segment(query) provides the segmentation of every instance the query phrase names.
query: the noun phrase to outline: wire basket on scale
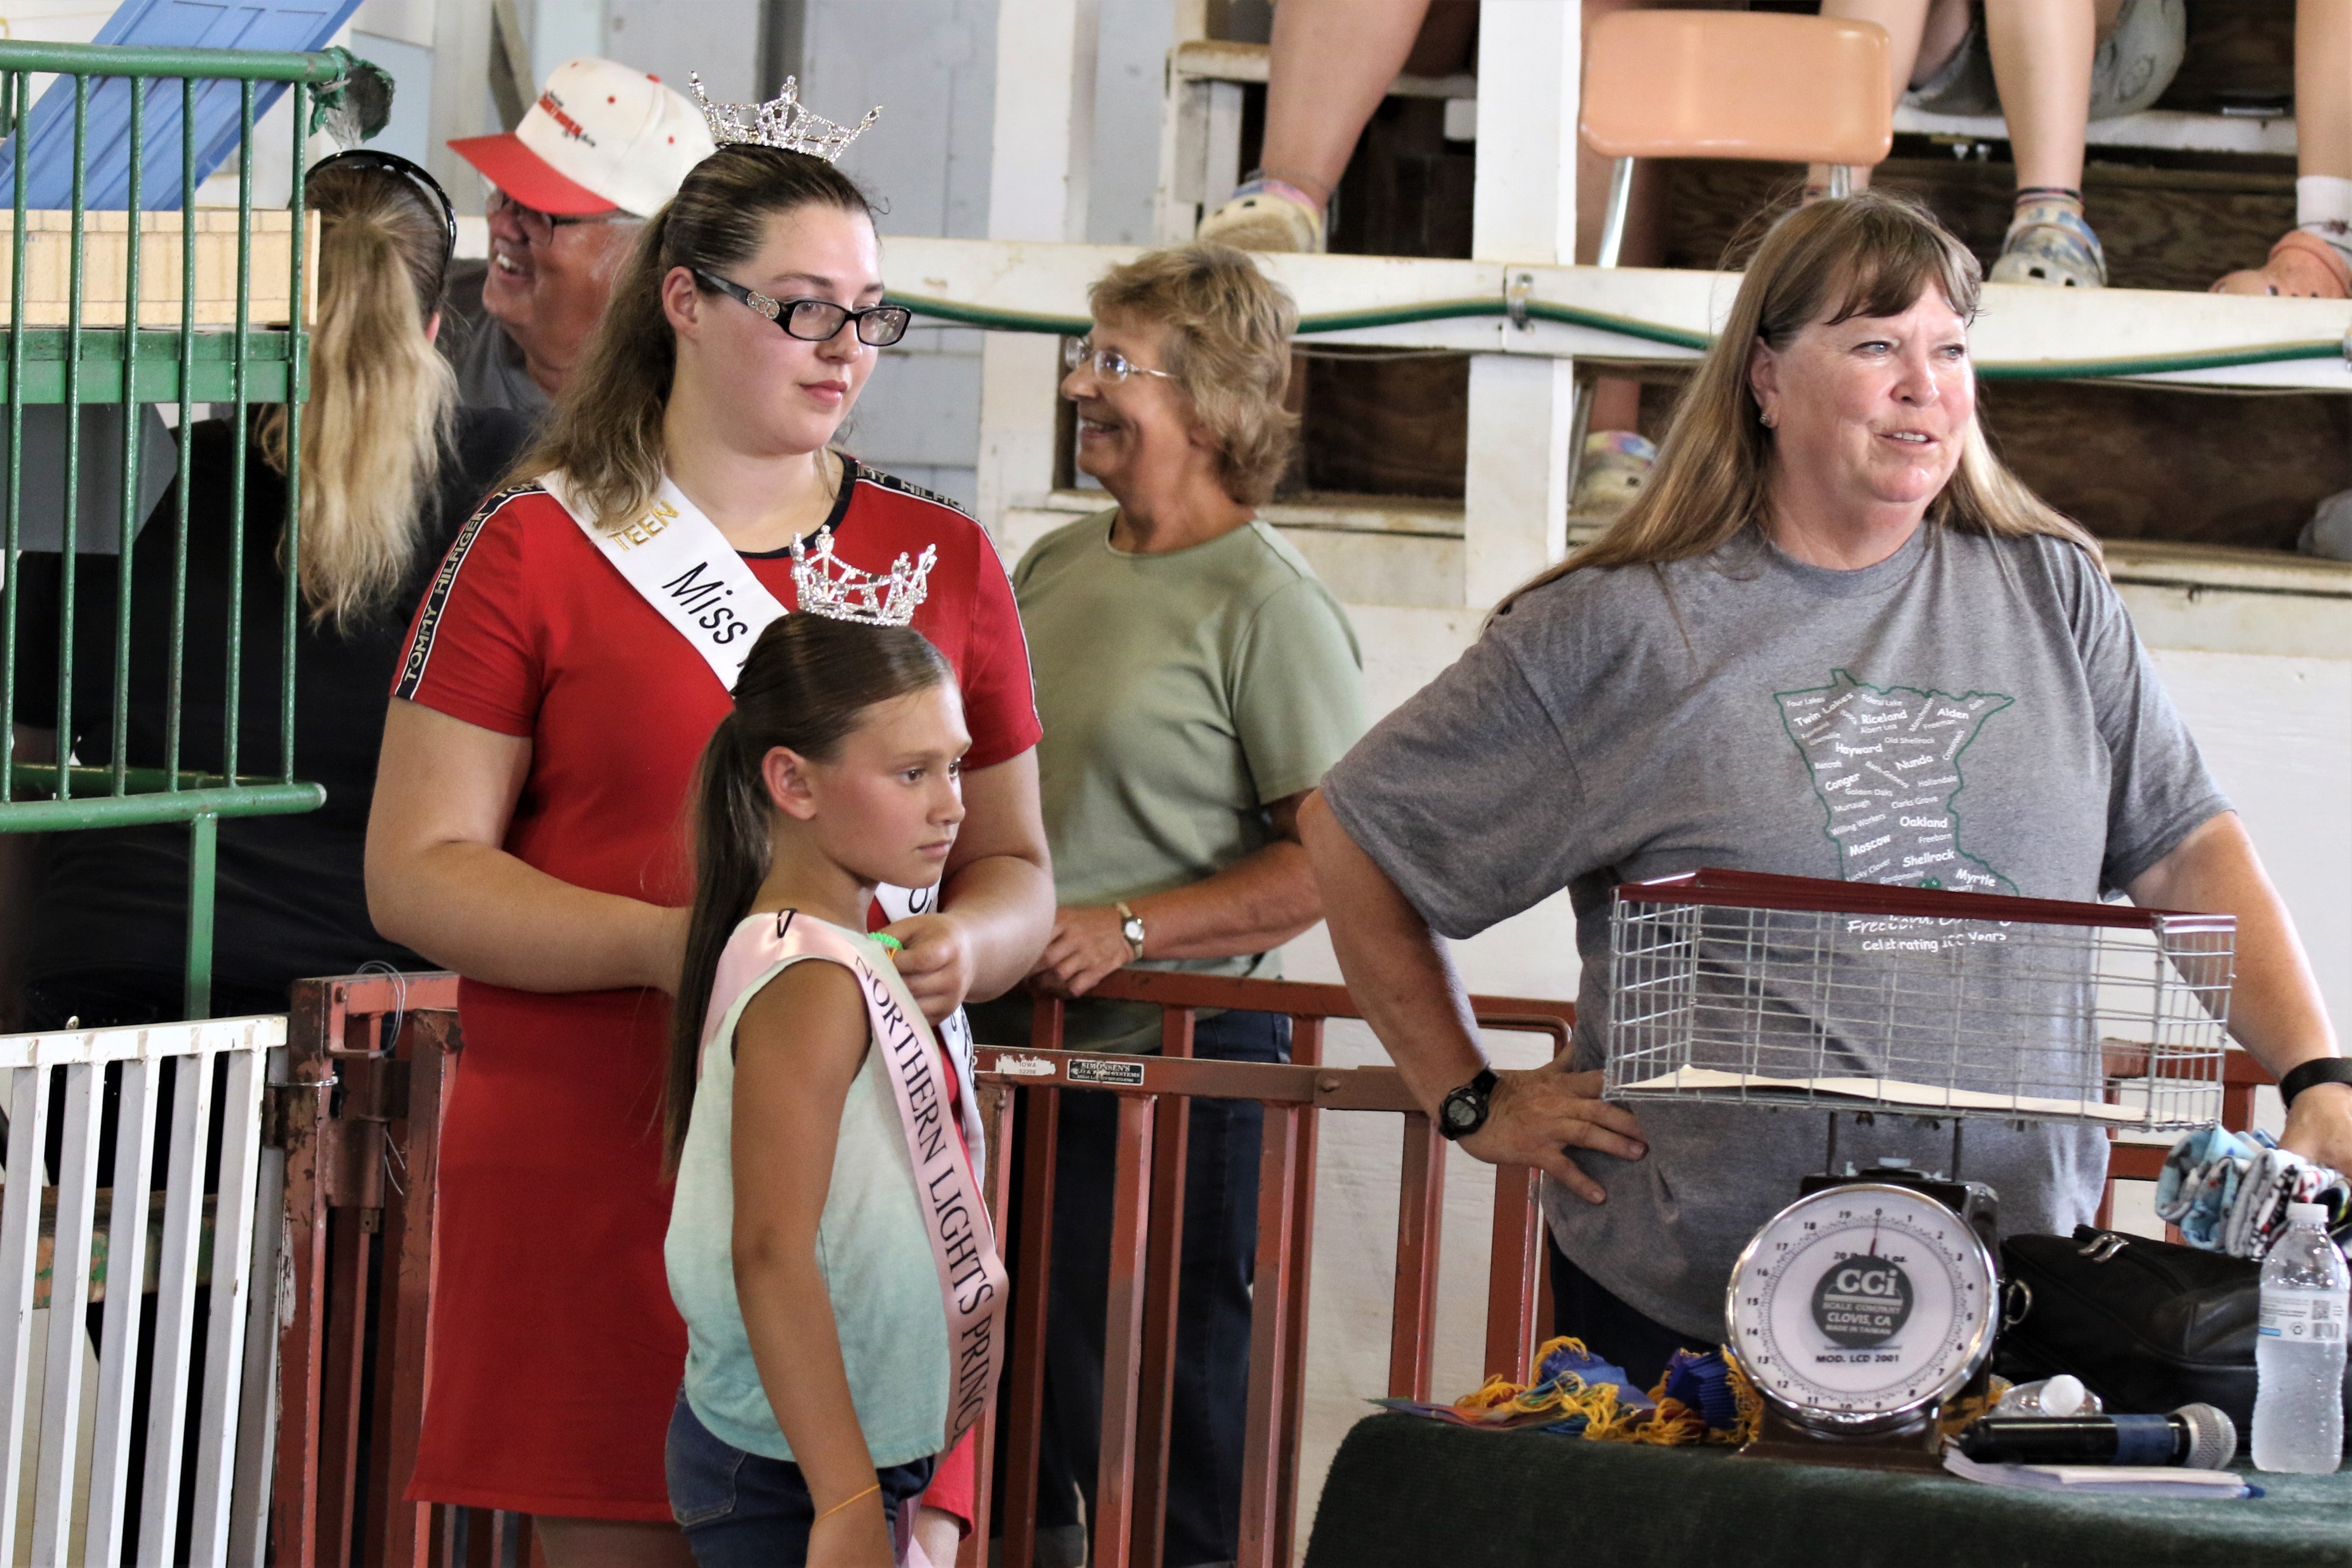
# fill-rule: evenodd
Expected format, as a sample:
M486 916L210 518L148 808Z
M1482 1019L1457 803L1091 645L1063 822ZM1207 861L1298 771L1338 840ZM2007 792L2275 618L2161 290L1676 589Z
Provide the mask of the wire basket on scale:
M2219 1113L2233 967L2235 917L1709 870L1618 887L1612 913L1611 1010L1604 1096L1889 1112L1916 1116L2082 1123L2148 1133L2212 1124Z

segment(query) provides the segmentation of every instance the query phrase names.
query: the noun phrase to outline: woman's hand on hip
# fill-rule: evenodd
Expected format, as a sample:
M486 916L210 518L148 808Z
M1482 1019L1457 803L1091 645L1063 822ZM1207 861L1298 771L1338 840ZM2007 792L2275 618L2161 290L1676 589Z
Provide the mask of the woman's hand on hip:
M1566 1051L1540 1070L1498 1071L1486 1126L1461 1143L1475 1157L1494 1165L1534 1166L1588 1202L1598 1204L1606 1199L1603 1188L1567 1156L1567 1149L1581 1147L1628 1160L1643 1158L1647 1143L1632 1112L1601 1100L1601 1071L1566 1071Z
M977 967L972 945L963 925L950 913L932 913L911 916L882 928L903 946L894 959L898 972L929 1020L937 1025L961 1006L974 981Z
M1047 992L1066 998L1083 997L1105 978L1130 962L1134 954L1121 931L1122 918L1115 908L1097 906L1064 906L1056 909L1052 935L1041 956L1034 977Z

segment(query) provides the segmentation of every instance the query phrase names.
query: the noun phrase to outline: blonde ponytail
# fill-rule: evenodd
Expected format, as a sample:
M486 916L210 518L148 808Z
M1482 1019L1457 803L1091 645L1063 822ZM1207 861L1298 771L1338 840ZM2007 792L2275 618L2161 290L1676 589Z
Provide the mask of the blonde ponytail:
M309 188L310 201L321 216L320 323L311 344L310 390L302 423L299 588L312 623L345 631L383 608L406 577L416 556L442 455L453 439L457 392L454 372L425 335L439 287L440 222L395 175L341 168L321 174ZM281 405L264 413L257 432L265 457L281 475L286 469L286 413Z

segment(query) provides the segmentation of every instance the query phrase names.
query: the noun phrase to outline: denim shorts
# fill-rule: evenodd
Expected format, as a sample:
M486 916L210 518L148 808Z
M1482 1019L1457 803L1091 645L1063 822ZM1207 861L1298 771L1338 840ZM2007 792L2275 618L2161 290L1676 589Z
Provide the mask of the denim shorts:
M666 1444L667 1480L673 1512L700 1568L767 1568L804 1563L815 1509L797 1465L736 1448L709 1432L697 1418L681 1391L674 1409ZM877 1469L886 1507L894 1523L901 1508L927 1488L938 1462L933 1456L908 1464Z

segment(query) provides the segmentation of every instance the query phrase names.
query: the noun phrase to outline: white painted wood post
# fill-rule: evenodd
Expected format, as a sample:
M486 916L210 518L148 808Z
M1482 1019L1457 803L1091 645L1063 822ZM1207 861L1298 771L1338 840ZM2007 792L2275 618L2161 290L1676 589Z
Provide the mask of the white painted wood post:
M202 1218L205 1156L213 1100L214 1053L201 1051L174 1058L174 1099L159 1264L152 1379L143 1476L138 1562L170 1562L176 1539L181 1472L186 1460L184 1436ZM226 1205L225 1197L215 1206L216 1232Z
M170 1059L143 1056L123 1062L109 1228L108 1281L100 1360L100 1370L92 1459L86 1561L98 1564L119 1563L131 1458L131 1433L139 1326L144 1304L152 1155L161 1074L172 1071Z
M487 191L478 171L446 146L446 140L500 129L493 120L485 125L488 98L486 89L490 61L490 5L461 0L440 0L424 10L429 15L434 61L427 164L461 214L480 214Z
M1566 265L1574 262L1577 110L1580 62L1580 5L1485 0L1480 21L1477 176L1474 200L1473 256L1486 262ZM1565 553L1569 432L1575 402L1571 361L1507 352L1475 355L1471 366L1465 507L1465 602L1481 608ZM1503 328L1506 350L1515 329Z
M992 240L1082 242L1086 237L1093 144L1098 32L1098 0L1025 0L1000 6L988 236ZM981 433L976 502L981 522L995 533L1008 507L1040 505L1053 487L1060 340L1049 335L991 332L983 339Z
M49 1318L31 1552L35 1564L63 1563L68 1559L77 1490L76 1459L84 1391L85 1329L94 1221L104 1066L83 1060L62 1068L64 1096L52 1255Z
M1207 0L1174 0L1171 57L1163 66L1163 109L1160 150L1160 166L1155 199L1155 238L1161 245L1180 244L1190 238L1201 214L1212 131L1210 84L1180 79L1174 76L1174 48L1207 37Z
M256 1189L260 1161L260 1100L264 1076L262 1053L246 1049L230 1054L226 1070L214 1241L209 1276L210 1296L194 1491L192 1550L196 1560L212 1563L226 1561L248 1311L251 1301Z
M46 1069L28 1066L13 1069L7 1132L6 1180L0 1200L0 1397L5 1397L5 1419L0 1419L0 1539L13 1553L20 1500L20 1483L27 1424L24 1416L29 1380L31 1337L48 1108Z

